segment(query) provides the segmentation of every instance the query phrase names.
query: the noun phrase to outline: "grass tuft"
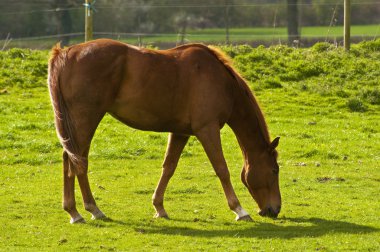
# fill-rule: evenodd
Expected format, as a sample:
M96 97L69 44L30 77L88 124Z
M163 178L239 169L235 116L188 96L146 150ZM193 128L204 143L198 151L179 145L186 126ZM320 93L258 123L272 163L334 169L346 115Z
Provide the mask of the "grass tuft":
M347 101L347 105L349 109L353 112L363 112L367 111L367 106L365 106L361 100L362 99L356 98L351 98Z

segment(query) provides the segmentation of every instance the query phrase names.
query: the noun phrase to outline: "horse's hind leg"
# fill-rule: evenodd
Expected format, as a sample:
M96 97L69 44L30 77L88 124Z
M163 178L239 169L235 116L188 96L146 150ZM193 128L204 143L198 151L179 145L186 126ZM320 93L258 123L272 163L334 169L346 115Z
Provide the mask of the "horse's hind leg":
M69 178L68 182L73 183L75 175L77 177L79 185L81 190L84 206L86 210L90 212L95 219L106 217L99 209L96 204L89 185L88 177L87 172L88 174L88 155L91 142L96 129L99 123L103 117L105 113L99 112L100 109L95 107L83 106L80 101L72 105L72 106L77 108L77 110L72 109L68 111L72 111L71 117L74 119L75 125L73 128L73 138L76 142L78 154L85 160L83 167L77 167L70 170L77 173L72 177L74 178ZM72 217L72 221L76 222L71 212L70 214ZM70 159L69 161L70 165L75 165Z
M77 223L84 222L84 221L83 217L79 214L76 208L76 205L74 192L75 180L75 176L69 176L69 160L68 155L64 150L63 157L63 185L64 183L63 192L63 206L64 210L70 214L71 218L70 223Z
M84 206L86 210L92 214L92 219L101 219L106 218L106 217L102 211L97 207L96 203L91 191L88 178L88 167L86 167L85 171L81 174L77 175L79 185L81 190ZM88 156L88 150L85 155Z
M99 123L103 117L105 113L100 113L95 108L87 109L87 113L82 114L87 115L85 114L92 115L87 118L86 116L76 117L76 132L76 137L81 154L84 158L88 159L89 150L92 138ZM84 206L85 209L92 214L92 219L97 219L106 218L102 211L100 211L96 204L95 200L92 194L89 183L88 174L88 161L85 166L81 172L77 174L78 182L81 190Z
M167 148L163 165L162 174L158 184L156 188L152 198L154 207L156 211L155 218L161 217L168 218L168 216L164 208L163 203L164 195L165 191L170 179L173 175L177 166L180 156L190 136L183 135L179 135L171 133L169 136Z

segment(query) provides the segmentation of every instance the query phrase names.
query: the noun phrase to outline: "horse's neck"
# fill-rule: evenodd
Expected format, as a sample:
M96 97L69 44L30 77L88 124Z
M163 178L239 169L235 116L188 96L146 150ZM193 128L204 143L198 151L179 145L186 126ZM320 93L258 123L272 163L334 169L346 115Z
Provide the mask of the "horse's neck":
M232 116L228 124L234 132L237 138L242 151L246 162L250 162L252 160L262 152L268 145L268 137L266 132L265 132L262 125L260 126L259 119L263 120L261 115L257 115L259 108L255 101L251 101L249 97L242 99L237 99Z

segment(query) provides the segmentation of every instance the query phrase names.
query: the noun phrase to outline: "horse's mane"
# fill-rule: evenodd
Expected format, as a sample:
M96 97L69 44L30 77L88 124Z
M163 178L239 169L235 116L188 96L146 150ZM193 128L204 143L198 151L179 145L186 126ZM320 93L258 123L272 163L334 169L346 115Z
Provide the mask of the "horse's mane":
M242 90L244 94L248 96L257 117L259 126L265 141L269 144L271 143L268 128L262 111L254 95L243 77L236 71L232 65L232 61L230 57L229 57L222 51L219 48L211 46L204 46L222 63L238 83L238 87Z

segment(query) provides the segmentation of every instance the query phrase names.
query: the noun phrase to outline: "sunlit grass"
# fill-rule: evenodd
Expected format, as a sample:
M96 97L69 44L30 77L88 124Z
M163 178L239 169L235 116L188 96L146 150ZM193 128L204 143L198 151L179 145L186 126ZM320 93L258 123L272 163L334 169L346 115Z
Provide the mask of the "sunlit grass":
M279 149L280 183L283 200L283 208L277 220L260 217L256 212L258 208L240 181L242 159L240 151L232 131L226 126L222 131L223 148L230 169L233 185L242 204L252 215L254 223L235 222L233 213L229 210L219 182L199 142L192 136L183 153L177 170L168 187L165 205L171 220L157 220L152 218L154 211L151 202L151 197L161 172L161 165L166 145L167 133L142 132L126 127L108 115L103 119L93 140L90 156L90 181L93 192L99 206L111 220L107 221L90 221L90 214L83 209L79 190L76 191L78 208L88 222L82 225L69 225L69 216L61 209L62 187L61 154L62 150L54 131L53 116L43 74L34 76L39 82L29 84L29 79L20 75L20 82L13 85L3 72L23 73L15 64L14 69L9 68L0 70L3 92L0 97L0 250L9 251L62 251L90 250L101 251L216 251L266 251L270 250L287 251L376 251L380 249L379 191L380 181L380 114L379 105L364 99L367 109L363 112L353 112L347 105L347 98L361 94L352 85L342 85L342 89L349 97L330 89L325 91L324 80L337 77L328 71L324 78L309 77L299 80L286 81L280 80L281 87L261 86L266 76L262 75L260 81L251 83L267 119L271 135L281 137ZM259 48L254 54L254 61L261 63L271 58L271 49ZM295 54L306 52L290 50L289 54L294 58L289 62L290 68L299 60ZM35 65L32 61L19 63L26 72ZM356 82L359 77L366 78L359 72L346 82ZM361 82L359 89L371 89L373 84ZM359 53L356 59L349 59L352 64L368 56ZM314 52L314 59L319 60L318 54L323 52ZM41 62L47 59L46 54L40 58ZM305 90L300 83L310 87ZM374 82L380 83L376 76Z

